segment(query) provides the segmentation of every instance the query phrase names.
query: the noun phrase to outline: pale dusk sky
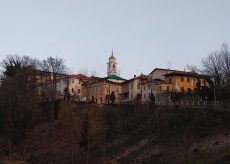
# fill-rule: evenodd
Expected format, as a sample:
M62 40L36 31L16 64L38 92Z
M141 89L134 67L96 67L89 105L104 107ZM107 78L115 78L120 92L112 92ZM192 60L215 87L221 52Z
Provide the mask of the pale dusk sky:
M0 0L0 59L2 59L8 54L12 54L25 55L41 59L51 56L57 56L65 59L67 65L75 73L82 68L95 69L98 76L106 76L106 64L113 47L114 55L117 59L121 76L128 79L138 72L139 73L149 74L155 67L168 68L169 60L171 63L171 68L176 69L183 70L187 64L200 66L201 59L220 46L224 42L230 45L230 0Z

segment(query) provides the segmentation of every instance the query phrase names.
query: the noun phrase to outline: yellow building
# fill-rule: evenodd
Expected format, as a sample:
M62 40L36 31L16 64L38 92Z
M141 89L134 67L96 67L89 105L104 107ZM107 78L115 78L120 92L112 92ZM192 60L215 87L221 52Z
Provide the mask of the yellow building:
M183 71L170 71L164 75L165 77L165 81L162 81L162 83L156 84L154 87L154 89L156 93L169 92L192 92L196 90L197 86L202 86L200 87L207 86L208 86L207 77L207 76L195 73Z

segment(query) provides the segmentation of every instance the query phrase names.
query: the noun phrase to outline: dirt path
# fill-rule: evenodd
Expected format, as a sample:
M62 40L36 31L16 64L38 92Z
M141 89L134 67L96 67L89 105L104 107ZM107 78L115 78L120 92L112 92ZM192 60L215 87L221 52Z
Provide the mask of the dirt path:
M129 155L131 153L135 151L136 151L142 147L147 143L147 139L143 139L145 140L142 140L134 145L130 147L129 147L126 149L121 153L116 156L110 161L111 163L112 164L117 164L119 163L118 160Z

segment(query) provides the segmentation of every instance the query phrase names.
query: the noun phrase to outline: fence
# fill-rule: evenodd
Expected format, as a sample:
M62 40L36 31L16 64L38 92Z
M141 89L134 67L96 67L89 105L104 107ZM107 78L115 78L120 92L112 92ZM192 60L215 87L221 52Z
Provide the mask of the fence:
M188 101L172 102L162 102L164 101L156 103L156 105L163 106L217 106L226 105L230 105L230 101L215 101L217 102L211 101Z

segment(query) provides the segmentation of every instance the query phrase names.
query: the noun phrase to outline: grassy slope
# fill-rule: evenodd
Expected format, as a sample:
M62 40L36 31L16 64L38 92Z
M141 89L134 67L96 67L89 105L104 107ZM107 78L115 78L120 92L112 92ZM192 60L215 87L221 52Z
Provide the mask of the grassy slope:
M25 155L24 161L37 164L44 163L134 163L195 163L230 163L230 110L221 108L215 110L207 109L170 109L160 108L153 110L149 110L147 106L143 106L139 105L135 106L98 107L93 105L81 106L68 103L62 103L59 110L58 118L54 121L49 121L42 124L38 125L27 134L27 152ZM89 131L90 145L88 151L86 147L79 148L79 143L81 139L82 122L87 114L89 118ZM22 159L19 149L14 149L13 159L18 161ZM5 150L8 146L2 144ZM1 151L6 152L7 150Z

